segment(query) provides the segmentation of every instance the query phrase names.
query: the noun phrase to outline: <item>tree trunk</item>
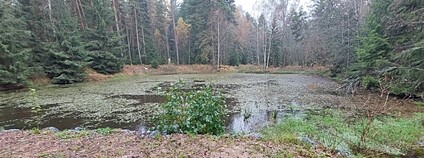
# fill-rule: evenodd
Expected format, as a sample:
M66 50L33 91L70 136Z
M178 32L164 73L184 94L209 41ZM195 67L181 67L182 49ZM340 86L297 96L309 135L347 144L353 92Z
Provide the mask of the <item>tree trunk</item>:
M191 62L191 45L190 32L189 33L188 38L189 36L188 43L188 63L190 66Z
M219 12L217 13L218 15L217 14L218 18L217 26L218 24L217 30L218 34L217 41L217 54L218 52L217 57L217 67L219 70L220 64L220 40L221 42L220 37L220 14Z
M165 37L166 41L167 55L167 60L168 64L171 64L170 49L169 44L168 33L168 29L164 28L167 30L165 30L165 34L166 38Z
M53 34L56 32L55 29L52 16L52 11L51 0L48 0L48 7L49 13L48 11L49 20L53 30Z
M120 31L119 24L118 13L116 9L116 4L115 0L112 0L112 8L114 13L115 23L116 30L119 37L120 37ZM124 57L124 53L122 51L121 53L121 57Z
M266 65L266 69L270 68L269 67L269 64L271 52L272 42L273 34L271 30L271 32L269 42L268 55L267 56Z
M259 67L260 65L260 58L259 54L260 50L259 45L259 28L258 26L256 33L256 49L257 63Z
M178 35L176 27L175 14L175 9L176 5L175 7L176 0L171 0L171 12L172 16L173 24L174 35L175 45L177 60L177 65L179 65L179 55L178 40Z
M141 27L142 31L141 29L142 37L143 51L143 55L146 56L147 55L146 52L146 45L145 40L144 27L142 23L141 25Z
M267 60L266 55L267 55L266 50L266 28L264 28L263 33L264 34L263 41L264 39L263 43L264 41L263 46L263 59L264 69L266 69L266 58Z
M80 24L79 22L80 26L81 27L79 28L84 29L83 19L82 16L79 5L79 1L77 0L75 0L75 11L77 12Z
M90 4L92 8L94 5L92 0L90 0Z
M135 21L136 35L137 47L139 58L140 64L144 63L142 61L142 59L140 47L139 33L138 24L138 18L137 14L138 15L137 13L136 6L134 6L134 11L133 9Z
M130 40L129 30L128 27L129 27L127 23L126 24L126 33L127 39L128 53L129 57L130 65L132 65L132 61L131 48L130 42L131 38Z

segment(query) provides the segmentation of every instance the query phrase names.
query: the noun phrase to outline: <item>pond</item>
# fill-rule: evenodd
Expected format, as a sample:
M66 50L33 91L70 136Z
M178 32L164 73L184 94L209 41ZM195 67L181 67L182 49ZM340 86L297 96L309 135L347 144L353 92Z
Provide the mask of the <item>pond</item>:
M158 112L158 105L166 100L163 94L164 90L180 80L187 82L186 90L197 89L208 84L213 84L215 90L221 91L225 97L227 106L231 112L226 120L228 132L234 133L247 132L253 132L263 127L280 121L289 115L302 116L307 112L350 102L346 98L329 92L337 87L336 83L322 77L293 74L257 74L225 73L223 74L195 74L148 76L136 76L125 78L117 78L101 82L85 83L69 85L51 85L36 89L36 98L31 97L31 92L23 90L12 92L0 92L0 125L7 129L30 129L38 124L41 128L52 126L63 130L77 127L96 128L109 127L113 128L134 129L140 124L151 125L148 119ZM31 113L31 108L34 103L41 105L42 111L38 114Z

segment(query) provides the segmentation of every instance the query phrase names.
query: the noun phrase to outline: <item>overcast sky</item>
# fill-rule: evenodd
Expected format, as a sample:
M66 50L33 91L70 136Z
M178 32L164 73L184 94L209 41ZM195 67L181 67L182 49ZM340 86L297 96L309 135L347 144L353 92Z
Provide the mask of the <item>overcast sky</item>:
M235 0L235 4L238 6L241 5L243 9L244 10L250 13L254 14L253 11L253 10L255 3L258 0ZM300 0L300 4L303 5L304 9L307 10L308 10L307 7L311 5L311 0Z

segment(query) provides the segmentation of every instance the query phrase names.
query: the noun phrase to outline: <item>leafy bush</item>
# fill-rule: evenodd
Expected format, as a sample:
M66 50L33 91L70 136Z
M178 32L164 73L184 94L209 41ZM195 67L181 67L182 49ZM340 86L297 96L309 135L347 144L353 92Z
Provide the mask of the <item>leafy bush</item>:
M156 129L168 133L176 133L199 134L208 134L217 135L222 134L225 130L224 118L227 112L224 102L224 98L218 93L214 93L211 87L209 86L201 90L185 92L181 89L184 83L180 82L172 87L167 93L167 102L161 105L163 111L159 115L155 117Z

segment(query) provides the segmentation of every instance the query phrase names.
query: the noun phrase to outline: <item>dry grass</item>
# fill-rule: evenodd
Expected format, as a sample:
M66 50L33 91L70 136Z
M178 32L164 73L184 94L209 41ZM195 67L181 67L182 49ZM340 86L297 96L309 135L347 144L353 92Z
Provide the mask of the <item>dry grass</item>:
M88 67L85 71L87 75L85 80L90 82L93 81L100 81L105 80L109 78L113 77L113 75L106 75L98 73L94 70L89 68Z
M331 153L325 149L309 149L305 147L296 145L290 145L274 142L269 142L247 138L222 137L206 136L200 135L192 136L175 134L168 137L150 138L143 138L132 133L117 132L109 135L102 135L94 133L66 139L62 139L51 133L33 134L29 131L19 132L4 132L0 133L0 157L276 157L274 156L283 157L314 157L321 156L330 157Z
M290 73L309 72L324 72L329 70L329 69L323 66L305 67L299 66L295 66L275 67L271 67L267 69L263 69L263 66L253 65L241 65L237 68L238 72L253 73Z
M38 74L40 75L35 75L30 77L29 80L32 84L39 86L47 85L50 84L51 80L51 79L46 76L48 75L42 74Z
M197 64L195 65L160 65L158 69L154 69L149 65L125 65L120 73L112 75L106 75L98 73L95 70L88 68L85 70L87 75L85 81L90 82L100 81L108 79L119 76L129 76L149 74L152 75L160 75L183 74L201 74L218 73L235 72L258 73L273 73L288 72L286 73L294 72L294 73L302 71L315 71L319 72L328 70L329 69L321 66L311 67L292 66L282 67L274 67L264 70L261 66L251 65L230 66L226 65L221 65L219 70L214 69L212 65L205 65ZM30 79L31 82L36 85L45 85L49 84L51 80L45 75L38 75L36 76L32 76Z
M150 66L148 65L125 65L121 73L125 75L144 74L164 75L175 74L197 74L208 73L212 73L216 72L211 65L160 65L158 69L154 69Z
M415 105L413 101L414 100L407 100L401 99L394 97L389 97L386 101L386 97L381 97L380 95L371 93L369 94L356 95L355 97L352 97L352 101L353 101L355 106L351 108L362 110L381 111L381 106L386 105L390 108L386 110L388 114L389 113L399 115L409 115L413 113L415 113L424 112L424 108ZM364 107L362 106L366 101L368 106Z

